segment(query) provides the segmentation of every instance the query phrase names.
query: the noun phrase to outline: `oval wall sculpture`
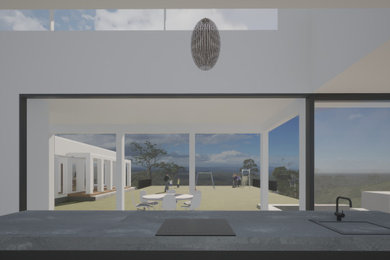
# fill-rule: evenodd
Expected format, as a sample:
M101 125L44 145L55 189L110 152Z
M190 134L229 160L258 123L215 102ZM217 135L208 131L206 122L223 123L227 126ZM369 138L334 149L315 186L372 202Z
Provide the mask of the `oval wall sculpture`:
M195 63L200 69L206 71L211 69L216 63L218 59L220 50L220 36L217 28L214 22L207 18L202 18L196 25L193 31L191 41L191 46L192 56Z

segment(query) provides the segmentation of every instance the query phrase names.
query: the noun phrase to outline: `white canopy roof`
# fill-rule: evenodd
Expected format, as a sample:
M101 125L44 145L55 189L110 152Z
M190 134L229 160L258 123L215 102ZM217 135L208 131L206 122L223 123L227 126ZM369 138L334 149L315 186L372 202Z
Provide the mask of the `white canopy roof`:
M298 115L300 110L304 105L304 100L292 99L262 98L165 98L135 98L131 99L49 99L50 123L54 133L110 133L121 132L146 134L183 133L258 133L275 127Z

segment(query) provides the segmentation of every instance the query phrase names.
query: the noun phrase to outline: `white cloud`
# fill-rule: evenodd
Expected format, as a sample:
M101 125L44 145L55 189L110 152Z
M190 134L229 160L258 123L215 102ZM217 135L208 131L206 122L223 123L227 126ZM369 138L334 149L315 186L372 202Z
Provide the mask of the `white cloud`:
M15 31L38 31L47 30L42 24L42 22L38 19L33 17L27 16L22 12L18 10L8 10L6 11L2 11L1 14L0 19L0 23L2 23L8 28Z
M164 17L162 9L154 10L122 10L110 11L102 9L96 10L95 23L95 30L163 30L164 26ZM192 30L198 21L205 17L211 18L220 30L248 30L248 26L241 22L237 21L232 21L220 11L215 9L198 9L193 10L185 9L167 9L166 24L167 30Z
M163 30L163 10L117 10L113 12L111 11L101 9L96 11L95 22L95 30Z
M214 9L172 9L167 11L167 20L166 25L168 30L192 30L195 26L201 19L206 17L212 20L216 25L219 30L247 30L248 28L246 25L240 22L233 22L228 19L221 11Z
M88 14L82 13L81 17L86 20L90 20L94 21L95 19L95 17Z
M348 119L351 120L358 119L363 117L363 115L358 113L359 114L352 114L348 116Z
M251 138L252 135L242 134L198 134L200 135L196 135L196 141L200 143L201 144L223 144L227 142L231 142L247 140Z
M148 135L140 134L138 135L126 135L126 144L129 144L133 142L143 143L147 140L154 144L161 145L162 145L166 144L176 146L174 145L184 144L188 144L189 140L187 134L164 134Z
M67 16L61 16L61 20L66 23L69 23L70 22L70 18Z
M223 151L220 153L212 154L208 155L202 154L197 154L196 156L197 162L197 166L207 166L205 165L212 166L218 165L221 166L237 166L242 165L243 161L250 158L255 160L256 164L257 163L257 159L250 155L239 151L233 150L226 150L228 151Z
M238 151L232 150L228 151L224 151L220 153L216 154L211 154L209 157L209 161L211 162L218 163L222 163L228 161L234 160L238 157L242 157L243 155L243 153Z

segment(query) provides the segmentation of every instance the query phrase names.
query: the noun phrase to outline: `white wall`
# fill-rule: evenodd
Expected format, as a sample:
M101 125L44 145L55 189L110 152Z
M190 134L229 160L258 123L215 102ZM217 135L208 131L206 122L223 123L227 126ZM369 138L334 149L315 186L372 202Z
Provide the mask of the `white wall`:
M38 93L303 93L315 92L316 84L322 80L312 80L311 73L315 70L319 79L323 78L313 66L319 64L318 59L339 49L337 44L325 49L313 46L312 15L320 13L307 10L279 9L279 31L221 32L221 55L216 65L211 71L205 72L194 67L190 52L190 42L191 32L130 32L0 32L0 164L2 168L0 172L0 215L19 211L19 94ZM327 22L318 27L325 38L333 38L334 28L341 26L339 22L347 22L350 14L344 11L342 20L332 21L331 16L321 18ZM362 31L354 44L363 45L377 37L382 38L383 31L380 27L380 33L367 38L367 31ZM376 12L383 18L374 21L389 25L388 21L380 11L373 11L375 18ZM369 48L357 49L362 57L376 44L371 44ZM354 20L364 24L367 18L356 16ZM322 67L326 72L335 64L327 63ZM349 37L349 34L337 34L341 37ZM374 92L376 86L370 86ZM377 31L375 25L372 30ZM340 60L333 60L336 64Z
M50 135L49 130L49 118L48 101L36 100L28 100L28 105L29 109L27 115L27 123L28 127L27 132L27 154L29 155L27 159L27 167L28 171L27 178L27 210L39 210L54 209L54 164L54 136Z
M370 210L381 211L385 212L390 213L390 191L362 191L361 204L362 208L364 208Z
M327 82L370 53L379 47L390 39L390 8L384 8L382 9L313 9L311 12L311 63L312 87L314 91ZM383 88L370 84L370 92L383 92ZM350 86L346 86L345 91L339 90L337 92L350 92ZM366 91L356 90L358 92L364 92ZM390 91L390 87L386 90Z

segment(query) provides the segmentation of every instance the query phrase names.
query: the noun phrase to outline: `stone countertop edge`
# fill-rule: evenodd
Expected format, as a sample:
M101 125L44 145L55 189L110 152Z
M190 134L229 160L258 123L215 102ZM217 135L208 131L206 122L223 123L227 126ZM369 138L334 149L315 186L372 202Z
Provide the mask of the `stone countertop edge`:
M308 219L325 220L334 220L333 212L298 211L294 212L237 212L209 211L177 212L161 211L157 212L103 211L26 211L3 216L0 216L0 250L113 250L164 251L168 250L183 251L310 251L390 251L390 235L342 235L313 223ZM237 235L232 237L214 236L154 236L158 229L166 218L225 218L232 227ZM357 220L368 221L390 227L390 214L376 211L361 212L357 211L347 211L346 220Z

